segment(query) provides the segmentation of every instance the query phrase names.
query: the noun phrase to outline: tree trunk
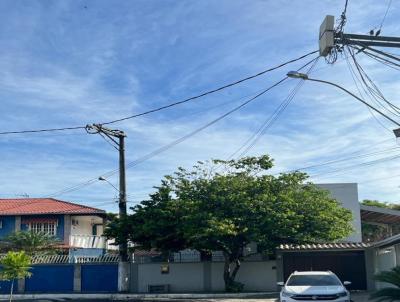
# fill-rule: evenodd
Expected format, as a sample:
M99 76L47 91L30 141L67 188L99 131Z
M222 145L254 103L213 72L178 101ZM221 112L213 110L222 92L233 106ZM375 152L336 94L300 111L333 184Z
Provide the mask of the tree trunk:
M11 280L11 284L10 295L9 302L11 302L13 297L13 290L14 280Z
M223 277L225 285L225 290L228 292L232 292L241 291L242 285L239 283L235 282L236 275L240 268L241 263L239 259L237 258L232 260L232 256L227 253L224 252L224 268ZM233 266L233 271L232 268L232 264Z

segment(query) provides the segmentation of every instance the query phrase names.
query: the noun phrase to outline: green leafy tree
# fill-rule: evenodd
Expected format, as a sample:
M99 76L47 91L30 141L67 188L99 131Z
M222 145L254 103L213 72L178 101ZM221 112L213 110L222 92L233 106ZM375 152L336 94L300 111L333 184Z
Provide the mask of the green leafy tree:
M5 257L0 260L1 268L0 275L0 279L3 280L10 281L11 283L10 296L9 301L12 301L14 284L15 280L22 279L28 277L32 275L29 271L31 268L31 260L29 256L23 251L17 252L9 251L5 256Z
M383 288L371 294L371 299L377 299L377 302L386 301L400 301L400 266L398 266L389 271L385 271L378 274L375 276L375 280L386 283L393 285L394 286Z
M23 251L29 255L52 254L56 253L58 244L60 246L60 242L56 237L52 236L42 233L36 233L28 231L19 231L9 235L3 240L2 245L2 250Z
M106 230L106 235L118 240L124 232L130 240L144 249L156 249L166 254L187 248L196 249L201 252L222 251L224 256L224 264L223 277L227 291L239 291L244 286L234 280L240 268L244 250L249 243L256 242L259 250L265 253L271 253L280 243L314 243L344 238L352 232L351 222L352 218L351 212L341 207L336 200L330 198L329 193L310 183L306 183L307 177L304 173L282 174L276 177L266 173L272 166L272 160L267 156L260 156L227 161L217 160L205 163L200 162L190 171L180 168L173 174L164 178L154 194L133 209L134 213L124 221L116 219Z

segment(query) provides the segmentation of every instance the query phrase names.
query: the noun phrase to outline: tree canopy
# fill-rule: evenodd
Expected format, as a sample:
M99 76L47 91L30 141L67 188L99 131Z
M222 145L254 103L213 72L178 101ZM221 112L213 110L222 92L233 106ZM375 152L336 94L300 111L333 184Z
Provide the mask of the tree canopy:
M352 232L351 222L352 216L350 211L340 206L338 202L330 197L328 192L308 182L306 174L297 172L274 176L266 173L272 166L272 160L267 156L243 158L239 160L200 162L190 170L179 168L173 175L165 176L149 199L142 202L133 208L133 214L128 216L125 221L117 220L110 224L106 231L107 236L119 239L124 231L128 235L130 240L145 249L156 249L166 254L188 248L204 252L223 251L225 262L223 274L226 290L237 290L242 287L234 280L240 267L244 249L249 243L256 242L259 250L265 253L271 253L280 243L313 243L338 240L347 236Z
M23 279L32 275L30 271L31 267L31 259L24 251L16 252L9 251L0 261L1 268L0 275L0 280L4 280L11 281L10 297L9 301L11 302L12 298L14 285L14 281L19 279Z

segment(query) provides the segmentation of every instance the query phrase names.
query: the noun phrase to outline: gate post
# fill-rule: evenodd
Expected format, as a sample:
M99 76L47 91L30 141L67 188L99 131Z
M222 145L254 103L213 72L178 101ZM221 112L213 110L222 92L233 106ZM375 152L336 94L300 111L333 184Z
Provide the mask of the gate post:
M81 264L75 263L74 266L74 274L73 287L73 291L76 292L81 292Z

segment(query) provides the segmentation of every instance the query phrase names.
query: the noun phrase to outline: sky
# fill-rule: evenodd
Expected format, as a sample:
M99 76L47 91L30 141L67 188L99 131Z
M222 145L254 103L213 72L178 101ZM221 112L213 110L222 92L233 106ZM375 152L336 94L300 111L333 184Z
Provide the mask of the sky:
M116 0L36 1L0 0L0 131L10 131L77 126L108 121L131 115L187 98L248 76L318 49L318 31L323 18L329 14L339 17L344 7L344 0L277 0L150 0L120 1ZM246 154L250 157L268 153L274 160L273 174L352 157L348 160L304 170L314 183L358 183L359 199L374 199L396 203L400 200L400 173L399 144L391 131L395 127L377 115L373 116L366 107L337 89L320 83L304 82L287 108ZM282 78L289 70L295 70L317 55L295 63L232 87L185 104L108 126L126 132L127 189L130 206L146 198L165 175L173 173L179 166L189 168L199 160L226 159L251 137L300 81L289 80L193 137L138 165L130 163L206 124ZM118 152L98 135L87 134L84 129L35 134L0 135L0 198L37 197L52 197L97 207L110 211L117 211L117 191L105 181L97 181L65 194L54 194L70 187L84 183L118 167ZM380 25L389 1L348 1L346 32L365 34ZM359 53L359 62L388 99L400 106L397 71ZM312 77L337 83L357 94L357 88L351 77L345 57L340 54L336 64L327 64L324 58L319 59L311 73ZM400 3L393 1L383 25L381 35L394 36L399 32ZM107 180L118 187L118 176L114 175Z

